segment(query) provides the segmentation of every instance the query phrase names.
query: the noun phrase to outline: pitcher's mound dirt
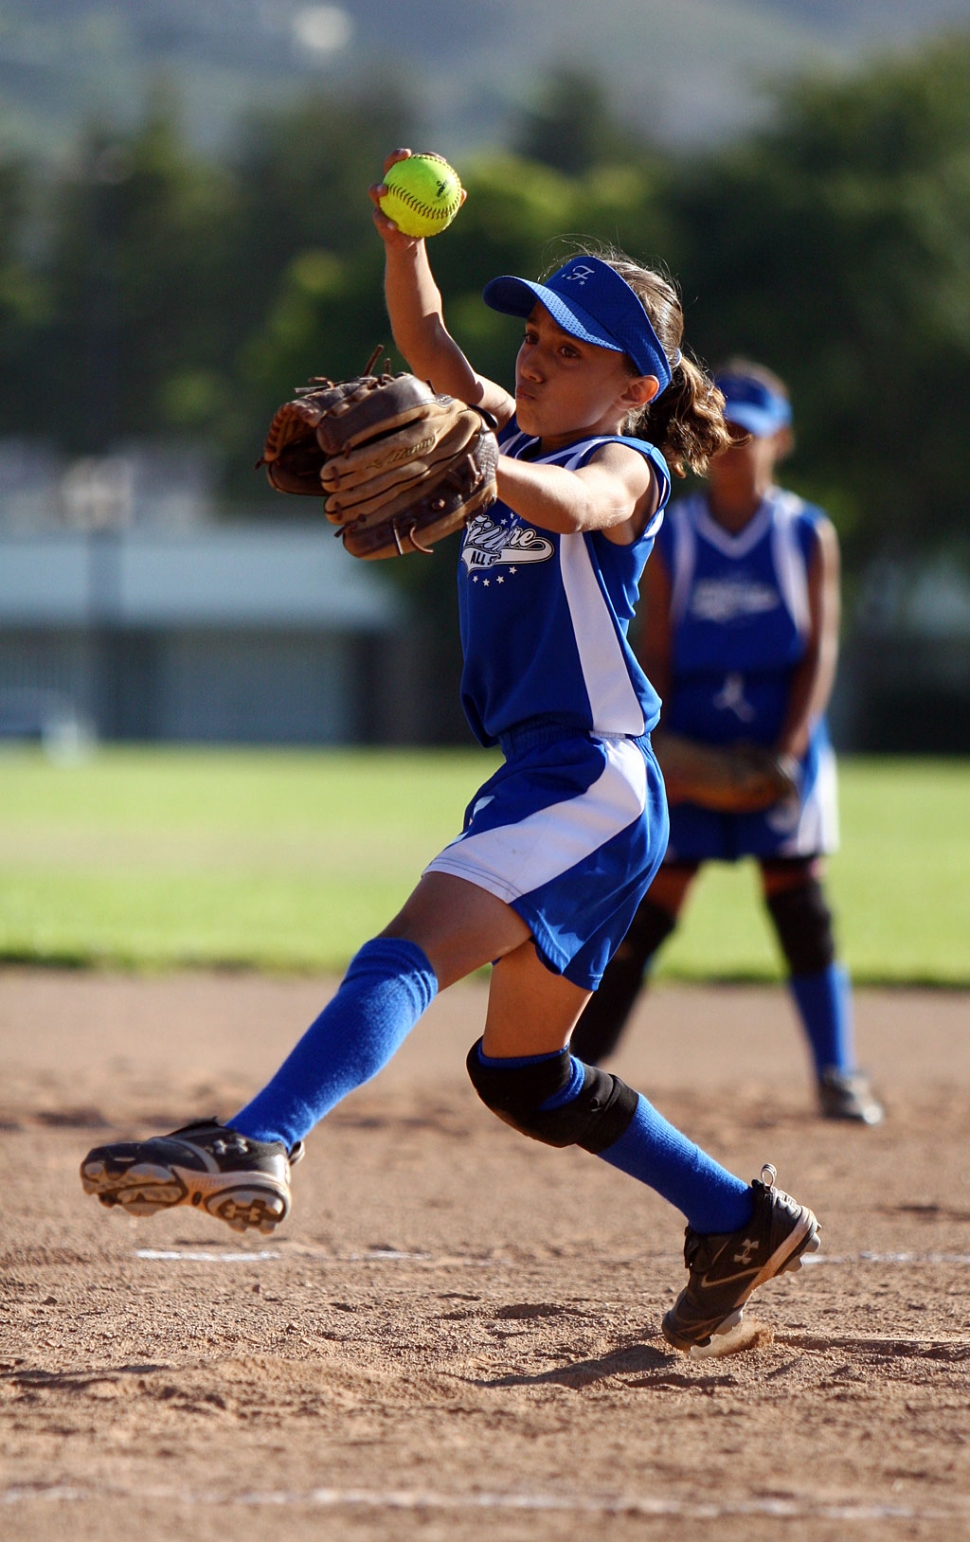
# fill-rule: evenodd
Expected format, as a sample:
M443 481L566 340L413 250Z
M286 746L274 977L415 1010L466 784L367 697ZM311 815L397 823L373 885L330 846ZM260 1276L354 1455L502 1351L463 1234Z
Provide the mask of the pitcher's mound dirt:
M200 975L146 980L10 970L0 974L2 1205L0 1209L0 1419L3 1427L0 1536L130 1542L251 1536L409 1541L720 1538L828 1542L875 1537L966 1538L970 1533L970 1148L970 1001L957 994L863 992L858 1003L860 1052L886 1096L890 1119L876 1131L821 1123L813 1115L804 1056L783 992L767 989L658 989L643 1006L616 1067L698 1140L745 1177L774 1161L781 1183L818 1210L825 1249L812 1264L758 1292L756 1342L743 1353L694 1362L667 1349L658 1319L683 1280L681 1219L648 1191L578 1150L557 1152L515 1136L475 1102L462 1062L483 1021L484 989L472 984L443 995L393 1064L314 1132L295 1178L294 1216L271 1238L236 1234L185 1210L138 1224L110 1215L82 1194L76 1168L87 1147L108 1137L170 1128L197 1114L229 1114L265 1077L320 1008L334 982Z

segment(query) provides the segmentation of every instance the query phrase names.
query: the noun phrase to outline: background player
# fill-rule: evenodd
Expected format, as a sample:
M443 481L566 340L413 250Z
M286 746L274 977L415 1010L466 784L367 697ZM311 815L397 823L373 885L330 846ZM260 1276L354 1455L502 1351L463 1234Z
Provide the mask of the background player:
M677 295L665 279L628 261L579 254L541 284L506 275L486 286L485 302L524 321L514 395L477 375L448 332L423 241L406 238L375 207L375 222L386 247L386 295L395 341L418 377L493 414L500 428L499 502L467 526L458 567L464 664L462 697L471 725L483 744L500 744L507 759L470 804L463 834L432 862L399 915L355 956L340 989L266 1087L225 1126L208 1122L147 1141L96 1148L81 1166L86 1189L137 1214L181 1203L197 1204L235 1226L271 1229L289 1209L289 1168L309 1130L346 1094L380 1071L440 989L493 961L485 1033L467 1057L470 1078L486 1105L521 1132L555 1146L577 1144L656 1189L686 1214L689 1284L663 1319L667 1341L686 1352L734 1325L750 1292L818 1246L815 1216L773 1186L773 1168L748 1186L689 1141L619 1078L583 1065L568 1050L570 1032L662 859L668 837L663 782L647 737L659 714L659 701L625 640L638 585L670 488L665 454L700 469L728 437L712 382L680 354L682 315ZM655 442L628 436L645 425Z
M663 701L663 728L656 740L671 807L671 833L666 859L572 1038L573 1052L595 1065L615 1048L653 957L674 928L691 882L702 862L753 856L759 861L765 901L788 967L790 988L811 1049L821 1112L827 1117L877 1124L883 1112L853 1057L850 980L835 954L831 916L821 884L823 858L837 843L835 762L823 717L836 668L839 619L839 557L836 533L824 513L774 485L775 466L792 449L791 410L784 382L763 366L735 359L716 375L736 441L710 461L707 489L673 505L644 580L645 621L639 654ZM769 748L792 777L791 795L768 803L756 786L747 809L726 813L721 788L705 790L688 759L692 746L754 745ZM663 733L676 735L665 754Z

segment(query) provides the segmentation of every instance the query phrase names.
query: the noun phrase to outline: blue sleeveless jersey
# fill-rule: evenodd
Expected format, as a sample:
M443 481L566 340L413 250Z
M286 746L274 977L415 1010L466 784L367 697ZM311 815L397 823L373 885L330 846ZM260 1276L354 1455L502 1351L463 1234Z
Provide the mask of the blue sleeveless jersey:
M658 545L671 579L671 691L664 722L669 729L716 744L744 739L770 745L782 729L792 672L805 655L810 628L807 574L823 513L789 493L773 488L745 529L733 536L711 519L703 493L678 502L672 509Z
M459 602L464 664L460 696L472 730L482 745L491 745L517 725L538 719L596 733L637 737L653 729L659 717L659 699L639 665L626 639L637 598L639 580L661 524L670 488L669 473L659 450L643 440L603 435L535 459L536 464L557 464L574 471L585 465L600 446L611 441L628 444L652 463L661 490L658 511L639 540L629 546L618 546L600 532L562 535L529 525L500 500L466 527L459 563ZM520 459L537 441L521 432L513 419L500 436L501 453Z
M824 512L777 488L768 493L755 516L734 536L712 520L704 493L679 501L671 510L657 542L671 581L671 681L664 712L665 727L704 742L719 745L744 740L773 745L784 723L793 671L805 656L810 634L808 574ZM731 860L741 855L799 855L835 849L837 842L834 762L823 717L814 726L803 764L801 797L758 814L720 815L685 802L672 807L669 857L686 860L710 857Z

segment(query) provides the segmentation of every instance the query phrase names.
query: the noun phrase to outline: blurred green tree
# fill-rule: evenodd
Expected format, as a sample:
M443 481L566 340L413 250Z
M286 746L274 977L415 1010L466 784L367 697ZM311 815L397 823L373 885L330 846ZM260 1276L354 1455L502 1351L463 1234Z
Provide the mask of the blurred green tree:
M232 164L236 194L231 230L232 255L225 276L225 298L232 315L236 341L231 390L219 423L219 436L229 455L228 491L235 499L258 500L265 490L250 471L273 409L312 375L324 373L336 378L359 373L374 347L390 338L381 291L381 251L373 232L367 186L379 178L388 149L413 139L414 111L394 86L377 79L364 89L309 95L292 107L249 119Z
M361 251L371 240L371 212L365 188L379 178L386 153L397 144L410 144L414 129L414 112L394 86L377 79L365 91L313 94L289 108L252 117L244 127L233 163L239 193L234 239L238 262L235 286L236 314L245 331L264 320L267 295L273 295L294 258L303 252L326 251L345 258Z
M612 118L596 85L563 72L549 79L534 113L519 122L518 153L482 153L460 167L471 196L455 226L433 242L432 257L453 331L479 370L510 385L519 327L481 304L483 283L500 271L538 274L586 238L615 243L648 262L667 258L685 293L688 344L712 362L739 349L762 357L792 381L800 443L790 473L802 490L833 508L857 567L875 549L951 544L965 527L963 437L970 386L970 37L955 35L942 43L868 65L850 77L813 78L782 89L770 128L690 158L662 155ZM312 373L356 373L374 345L391 342L380 290L381 258L365 193L390 145L414 138L411 108L381 83L317 96L243 125L235 154L216 165L186 146L172 102L158 95L140 126L125 132L93 125L66 173L0 164L0 420L6 431L31 430L27 405L36 400L40 364L59 390L61 433L69 449L95 451L128 434L194 434L226 453L231 500L265 501L265 485L251 470L273 407ZM23 236L40 187L46 194L48 244ZM428 584L405 563L401 583Z
M670 183L669 208L678 233L675 256L690 304L690 334L711 360L739 351L764 359L791 381L799 445L790 472L804 492L827 504L841 525L854 564L875 551L947 546L966 532L966 424L970 401L970 37L955 35L912 54L892 56L846 78L805 80L781 92L774 126L736 146L688 166Z
M0 159L0 421L8 432L35 433L37 391L49 385L49 374L35 345L35 336L48 317L50 300L44 276L30 256L30 236L36 199L37 168L20 159Z
M614 163L621 164L643 153L637 139L616 120L601 82L579 70L564 67L551 72L542 83L534 105L521 111L513 136L514 150L524 159L540 163L572 176L580 176L597 167Z
M62 385L60 427L68 448L98 452L123 435L204 433L213 421L234 339L231 314L222 297L228 263L232 183L224 169L201 160L186 148L171 103L157 98L140 127L124 135L102 126L88 128L71 168L55 182L50 195L52 238L48 260L51 312L42 346Z

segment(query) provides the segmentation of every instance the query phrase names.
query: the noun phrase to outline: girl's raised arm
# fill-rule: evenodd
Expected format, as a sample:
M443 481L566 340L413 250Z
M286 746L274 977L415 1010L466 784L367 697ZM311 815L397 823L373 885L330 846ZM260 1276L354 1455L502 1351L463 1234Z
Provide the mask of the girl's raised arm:
M514 413L514 399L501 386L478 375L444 324L442 297L431 271L424 240L406 236L380 211L379 200L386 188L379 183L368 190L374 206L374 223L385 245L385 298L395 344L414 374L429 381L437 391L492 412L501 428ZM385 172L395 163L410 156L411 150L396 150L385 160Z

